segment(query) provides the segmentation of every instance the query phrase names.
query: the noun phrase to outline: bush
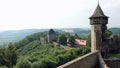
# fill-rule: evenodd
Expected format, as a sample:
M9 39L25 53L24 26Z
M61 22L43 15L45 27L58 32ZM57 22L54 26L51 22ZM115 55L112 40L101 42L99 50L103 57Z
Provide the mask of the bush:
M8 47L8 48L2 50L2 52L0 52L0 65L4 65L10 68L11 67L16 64L18 56L17 58L17 55L16 48L11 42Z
M52 60L48 59L43 59L41 62L41 67L39 68L56 68L56 62Z
M23 58L20 60L18 62L16 66L18 68L31 68L31 63L28 59L28 56L27 58Z
M23 59L20 59L17 64L16 67L17 68L56 68L56 67L72 60L79 56L86 54L86 53L90 52L90 48L88 46L84 46L79 48L69 49L71 50L66 50L62 48L58 47L54 48L53 45L43 44L45 45L40 45L39 40L35 40L30 43L26 45L22 48L22 47L18 49L20 49L23 51L19 51L23 57Z
M4 66L0 66L0 68L9 68L5 66Z

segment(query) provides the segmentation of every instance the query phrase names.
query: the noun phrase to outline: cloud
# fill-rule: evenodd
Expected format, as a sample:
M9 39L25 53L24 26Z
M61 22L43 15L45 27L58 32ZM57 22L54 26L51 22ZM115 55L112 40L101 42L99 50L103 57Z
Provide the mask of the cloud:
M89 19L87 19L91 16L95 9L97 5L97 1L99 0L0 0L0 23L3 23L1 24L0 25L0 30L9 29L18 29L35 28L44 28L67 27L88 27L89 25ZM120 4L120 0L115 0L117 1L111 0L100 0L100 5L104 12L104 8L105 10L105 11L110 8L110 11L112 12L106 11L109 12L111 14L113 14L112 9L119 8ZM116 11L116 14L120 12ZM107 15L109 15L108 13Z
M120 6L120 0L101 0L102 5L103 5L107 8L116 8Z

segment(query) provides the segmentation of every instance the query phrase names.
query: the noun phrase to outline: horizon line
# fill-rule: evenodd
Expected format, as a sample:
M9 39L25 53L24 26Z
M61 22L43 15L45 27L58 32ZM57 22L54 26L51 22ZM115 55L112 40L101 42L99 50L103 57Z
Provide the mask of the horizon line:
M47 29L45 30L54 29L72 29L76 28L85 29L92 29L89 27L90 28L86 27L80 27L82 28L78 27L68 27L70 28L66 27L62 27L64 28L29 28L17 29L11 29L7 30L9 29L4 30L0 30L0 32L9 31L13 31L26 30L37 29L39 30L42 29L40 30L44 29L42 30ZM110 27L107 29L112 28L120 28L120 27Z

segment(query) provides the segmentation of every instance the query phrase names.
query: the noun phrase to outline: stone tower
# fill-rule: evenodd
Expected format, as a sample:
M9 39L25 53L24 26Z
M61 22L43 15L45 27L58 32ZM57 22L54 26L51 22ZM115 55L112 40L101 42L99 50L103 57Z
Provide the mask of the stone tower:
M48 33L48 43L52 43L57 41L57 36L53 29L50 29Z
M108 24L108 17L105 15L104 14L99 4L98 4L96 9L95 10L93 14L89 19L90 19L91 29L91 51L100 50L100 51L104 50L104 44L106 41L105 31L107 28L106 24Z

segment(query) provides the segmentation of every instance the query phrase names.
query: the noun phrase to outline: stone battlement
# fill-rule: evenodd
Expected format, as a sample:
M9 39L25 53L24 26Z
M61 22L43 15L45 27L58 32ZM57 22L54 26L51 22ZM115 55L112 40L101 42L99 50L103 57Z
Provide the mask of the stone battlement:
M58 67L56 68L108 68L103 59L101 56L102 55L98 52L100 51L93 51L95 52L91 52L87 54L77 58L76 59L69 62Z

